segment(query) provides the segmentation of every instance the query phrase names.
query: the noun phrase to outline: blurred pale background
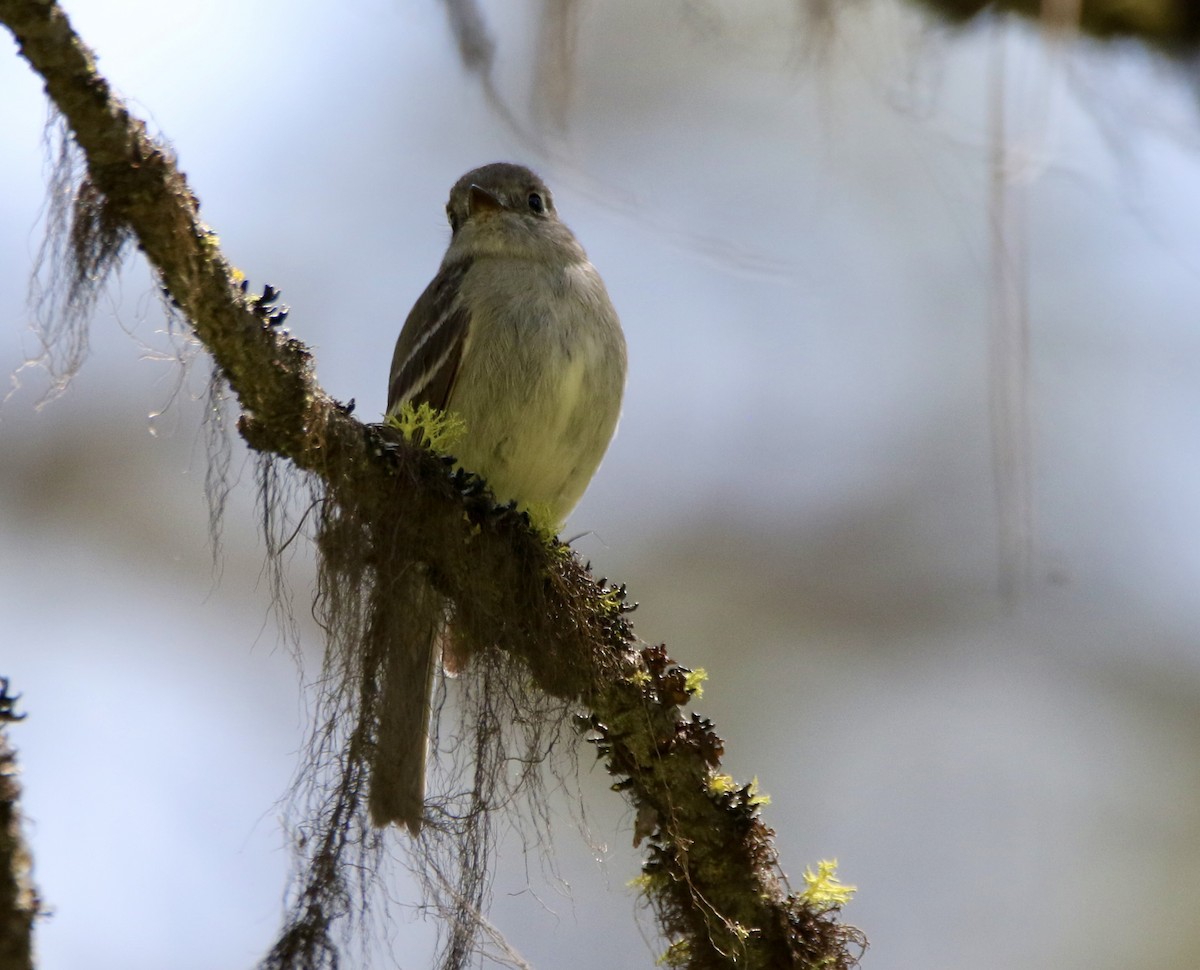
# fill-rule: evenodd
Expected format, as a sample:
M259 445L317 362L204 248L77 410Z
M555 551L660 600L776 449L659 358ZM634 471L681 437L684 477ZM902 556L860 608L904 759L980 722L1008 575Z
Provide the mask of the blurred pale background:
M108 76L172 142L229 257L255 281L280 286L325 387L370 419L382 411L391 346L405 313L434 270L447 237L441 209L450 183L473 165L507 157L539 168L606 279L629 336L631 367L623 424L601 472L568 527L599 572L630 584L639 634L711 675L700 709L718 723L734 775L759 778L788 872L833 855L860 893L844 914L870 936L869 969L1195 968L1200 944L1200 167L1194 91L1136 47L1046 46L1011 24L950 35L892 3L849 4L826 35L803 23L791 2L585 4L566 128L525 141L490 110L477 82L461 71L441 6L433 1L342 5L75 1L68 10ZM247 967L276 931L289 861L278 817L306 724L301 679L271 617L244 450L235 444L235 490L215 571L206 531L200 363L181 391L153 289L137 259L96 309L92 357L65 397L34 411L44 380L31 372L0 413L0 662L31 716L11 733L21 753L38 883L55 913L39 930L46 970ZM625 884L637 872L625 808L594 773L582 792L599 862L564 813L554 855L569 893L510 844L502 852L492 918L534 967L650 967L663 946ZM1023 600L1007 611L998 597L1000 529L991 463L990 349L995 101L1003 95L1012 220L1006 242L1026 254L1034 540ZM40 86L6 42L0 64L0 371L12 371L35 349L25 297L44 195ZM540 4L487 4L499 41L497 87L518 116L529 120ZM396 911L382 929L403 967L425 966L433 927L407 908L416 891L395 875ZM294 562L296 613L307 615L304 555ZM307 671L315 670L320 642L306 629Z

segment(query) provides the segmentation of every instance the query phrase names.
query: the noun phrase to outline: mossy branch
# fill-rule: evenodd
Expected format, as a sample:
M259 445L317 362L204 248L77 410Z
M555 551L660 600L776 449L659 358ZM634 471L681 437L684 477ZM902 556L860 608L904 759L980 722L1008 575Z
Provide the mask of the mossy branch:
M526 516L496 506L476 481L450 474L439 457L356 420L315 383L309 349L283 331L268 294L257 300L245 295L241 274L221 255L216 236L199 218L198 202L171 156L114 95L58 4L44 0L0 0L0 20L11 30L86 159L86 186L77 190L76 220L91 221L71 244L111 252L126 239L137 240L169 297L186 316L240 404L239 431L252 449L288 460L322 484L325 502L354 513L349 521L375 553L405 547L407 559L419 561L436 590L455 605L455 625L471 642L492 644L525 664L539 688L587 712L580 721L637 813L639 835L650 846L642 886L670 941L669 963L694 968L849 967L862 941L856 931L837 922L835 901L788 890L752 787L715 784L723 744L706 719L682 713L698 682L660 648L639 646L627 621L623 590L595 581L573 552L531 530ZM329 914L319 907L296 920L268 961L271 966L316 966L327 946ZM96 254L84 252L76 261L94 266Z
M33 970L33 925L39 910L39 900L31 881L31 861L22 833L17 759L7 737L7 725L22 718L15 710L16 697L10 694L8 680L0 676L0 966L6 970Z

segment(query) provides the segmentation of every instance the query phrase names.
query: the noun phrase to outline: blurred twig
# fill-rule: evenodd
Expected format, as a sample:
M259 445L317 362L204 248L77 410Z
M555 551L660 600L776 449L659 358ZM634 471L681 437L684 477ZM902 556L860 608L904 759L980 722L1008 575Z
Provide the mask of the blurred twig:
M561 131L566 130L574 92L575 80L574 64L576 56L581 0L541 0L541 23L533 91L535 115L542 118L551 129Z

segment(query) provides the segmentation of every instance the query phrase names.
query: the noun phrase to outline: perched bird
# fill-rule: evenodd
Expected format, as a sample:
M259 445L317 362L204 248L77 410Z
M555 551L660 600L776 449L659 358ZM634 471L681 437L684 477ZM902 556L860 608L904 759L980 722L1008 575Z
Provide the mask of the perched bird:
M466 429L453 451L459 465L484 477L500 503L515 501L557 527L577 504L601 461L618 423L626 372L626 347L620 323L601 279L572 233L559 219L550 190L535 173L517 164L495 163L468 172L453 186L446 209L452 236L439 271L412 308L397 341L390 374L388 414L397 414L405 403L426 404L460 418ZM409 631L385 669L368 802L374 825L403 824L415 835L422 825L432 682L438 639L437 624Z

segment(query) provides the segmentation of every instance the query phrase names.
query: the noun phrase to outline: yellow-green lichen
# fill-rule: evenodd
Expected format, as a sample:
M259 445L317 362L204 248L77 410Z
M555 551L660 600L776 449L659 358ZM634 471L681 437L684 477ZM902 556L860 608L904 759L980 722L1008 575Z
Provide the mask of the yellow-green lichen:
M837 878L837 860L819 860L815 874L811 868L806 868L803 877L806 884L805 890L800 894L801 898L815 908L822 909L836 908L850 901L858 888L853 885L842 885Z
M728 793L736 789L737 785L733 777L727 774L713 774L708 781L708 789L713 794L719 795Z
M769 794L759 792L757 775L755 776L749 784L747 792L747 804L754 807L771 804L771 798Z
M415 406L406 400L398 410L387 415L385 424L401 433L408 440L425 446L436 452L448 454L466 433L465 423L456 413L435 409L425 402Z
M527 504L519 503L521 508L528 514L531 525L546 544L550 545L557 536L563 524L552 513L548 503L537 503Z

